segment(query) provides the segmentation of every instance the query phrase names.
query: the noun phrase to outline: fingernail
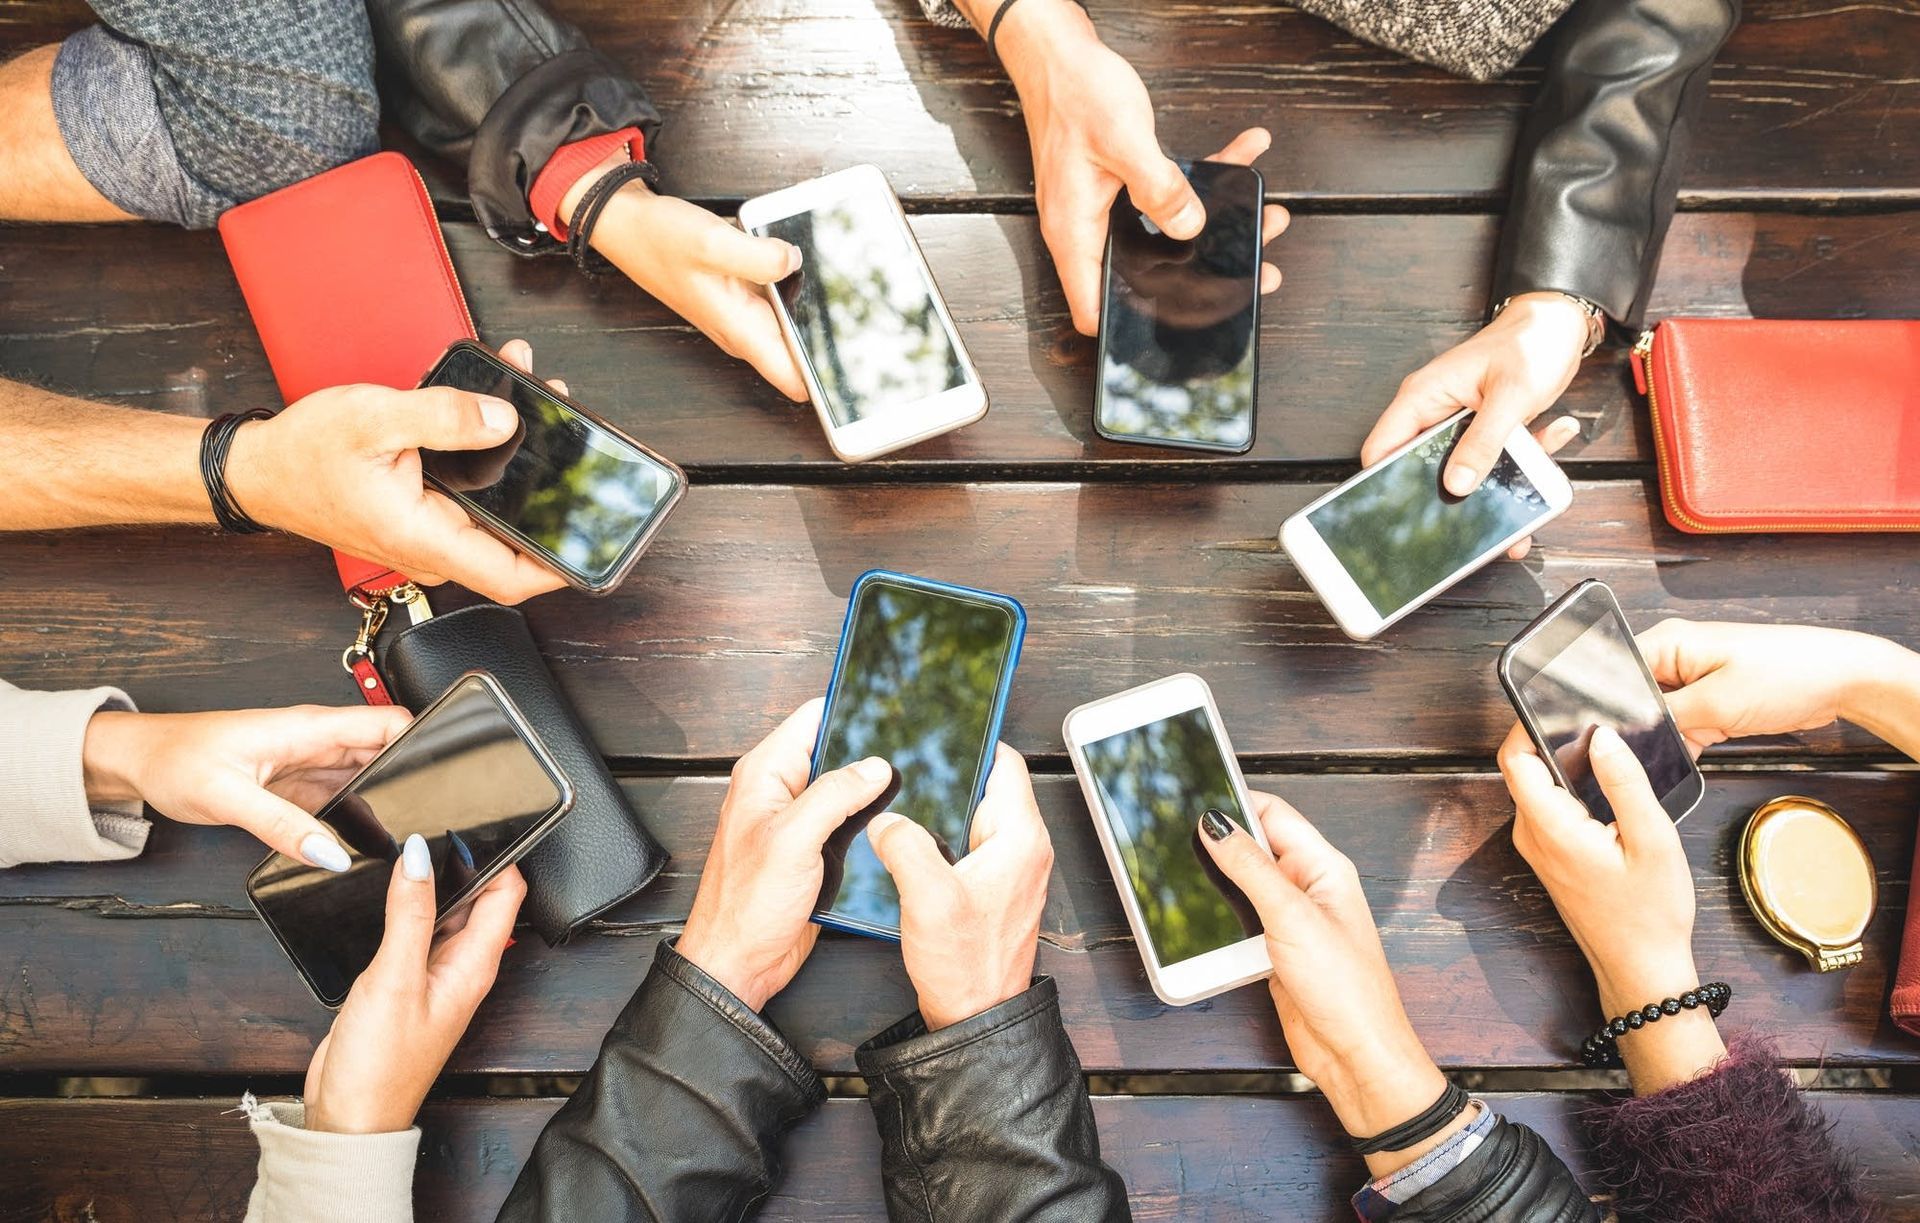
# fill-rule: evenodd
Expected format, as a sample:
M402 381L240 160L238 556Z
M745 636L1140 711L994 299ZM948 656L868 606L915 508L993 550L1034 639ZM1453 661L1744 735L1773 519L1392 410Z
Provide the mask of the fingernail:
M853 766L854 772L863 780L871 783L889 780L892 775L892 768L886 760L876 756L861 760Z
M1554 428L1557 434L1570 439L1580 433L1580 422L1576 417L1568 416L1562 418L1554 424Z
M1472 492L1478 480L1478 475L1472 467L1461 463L1456 463L1449 466L1446 472L1444 481L1447 491L1456 496L1464 496Z
M1204 225L1205 215L1203 206L1196 200L1191 200L1172 217L1170 229L1185 232L1198 233Z
M1224 841L1234 833L1234 826L1224 813L1216 809L1209 808L1203 814L1200 820L1200 827L1209 839L1216 841Z
M506 433L511 431L517 423L518 414L511 404L503 400L488 396L480 396L479 401L483 421L489 430L496 433Z
M321 832L312 832L303 839L300 846L301 855L310 864L332 872L345 872L350 867L350 859L345 850L333 839Z
M868 822L866 829L867 834L870 838L904 817L888 810L875 816Z
M428 880L433 872L430 854L427 844L422 836L418 833L409 836L404 845L402 855L402 870L407 879L418 882Z
M1590 739L1589 754L1610 754L1621 751L1627 750L1624 742L1615 730L1607 726L1596 726Z
M788 254L786 268L786 275L791 275L799 270L802 264L803 258L801 250L797 245L788 244Z

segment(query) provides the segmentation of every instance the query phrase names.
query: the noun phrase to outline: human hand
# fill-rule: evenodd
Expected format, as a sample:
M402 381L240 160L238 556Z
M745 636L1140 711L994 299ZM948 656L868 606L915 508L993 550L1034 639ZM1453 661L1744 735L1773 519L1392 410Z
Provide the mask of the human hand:
M479 528L456 502L424 483L419 448L472 452L512 440L521 422L507 401L441 386L405 391L361 383L315 391L268 420L243 424L232 441L226 483L238 504L257 521L392 568L428 586L452 580L496 601L512 604L565 585L560 575ZM499 350L508 362L531 373L531 347L516 339Z
M767 288L798 270L803 256L797 247L777 237L748 235L727 220L691 202L652 192L644 183L632 181L615 191L591 235L592 245L642 289L696 327L728 355L747 362L788 399L806 401L807 385L768 298ZM562 200L561 211L566 216L597 175L588 174Z
M1593 819L1579 800L1556 784L1526 729L1516 723L1499 750L1498 764L1516 805L1514 846L1540 879L1595 976L1603 1019L1687 993L1701 984L1690 944L1696 908L1693 879L1676 824L1662 807L1633 752L1611 727L1596 727L1589 745L1590 767L1616 817L1611 825ZM1708 1012L1689 1009L1621 1037L1617 1045L1637 1090L1643 1094L1692 1078L1725 1055Z
M83 745L83 779L89 798L98 801L143 801L163 816L183 823L231 825L245 830L282 855L329 870L346 871L350 857L331 832L312 815L408 724L410 715L400 707L302 707L181 714L151 714L116 711L97 712L88 724Z
M527 886L516 867L509 867L485 886L464 910L464 925L435 943L436 899L427 843L417 834L409 837L395 866L386 901L385 932L377 955L354 983L330 1031L317 1048L306 1076L304 1128L315 1131L362 1134L399 1132L410 1127L426 1095L492 985Z
M938 1030L983 1012L1030 989L1053 852L1023 757L1007 745L1000 743L984 794L970 822L970 853L950 864L927 829L891 811L875 817L866 828L870 846L894 881L900 896L902 956L928 1030Z
M676 950L756 1011L790 982L810 954L820 929L809 919L820 897L824 875L822 847L835 830L878 797L892 780L892 767L875 756L807 782L824 703L817 699L804 704L734 766L708 860Z
M1268 985L1289 1047L1301 1072L1322 1089L1348 1133L1364 1137L1381 1133L1421 1113L1440 1096L1446 1082L1415 1034L1405 1012L1355 866L1295 809L1276 796L1253 791L1249 797L1272 854L1243 829L1210 813L1201 820L1202 841L1219 869L1245 893L1260 915L1273 974ZM1392 1154L1409 1160L1423 1147Z
M1920 721L1920 657L1888 640L1861 633L1820 627L1700 622L1669 618L1638 636L1638 644L1657 681L1667 689L1667 704L1694 754L1728 739L1818 729L1844 717L1906 747L1896 727Z
M1205 223L1205 208L1177 164L1160 151L1151 101L1139 76L1127 61L1103 44L1082 8L1068 0L1026 0L1006 18L996 46L1020 97L1031 147L1041 232L1059 274L1075 330L1088 337L1098 333L1102 272L1110 207L1123 186L1133 204L1171 238L1188 241L1200 233ZM1211 159L1246 165L1265 152L1272 139L1263 128L1243 132ZM1262 244L1286 229L1286 210L1271 204L1263 209ZM1282 279L1276 266L1262 264L1261 292L1273 292Z
M1534 293L1515 296L1499 316L1474 335L1408 376L1362 445L1361 464L1370 465L1465 407L1476 410L1456 445L1443 479L1446 490L1457 497L1470 494L1493 468L1513 431L1527 425L1556 402L1576 373L1588 338L1587 315L1560 293ZM1579 423L1573 417L1561 417L1535 433L1546 453L1555 453L1579 435ZM1531 539L1513 545L1508 554L1516 560L1526 555Z

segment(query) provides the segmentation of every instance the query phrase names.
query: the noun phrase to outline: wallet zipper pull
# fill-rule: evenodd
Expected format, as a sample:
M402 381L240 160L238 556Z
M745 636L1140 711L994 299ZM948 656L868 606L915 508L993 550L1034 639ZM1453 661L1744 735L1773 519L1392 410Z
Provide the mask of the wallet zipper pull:
M389 596L392 602L401 604L407 612L410 627L423 623L435 615L425 593L418 585L408 582L390 591Z
M372 643L387 619L390 609L389 598L384 595L366 597L356 594L350 597L362 613L360 625L354 642L344 650L341 659L342 666L354 679L357 690L368 705L389 706L395 703L374 666L371 655Z

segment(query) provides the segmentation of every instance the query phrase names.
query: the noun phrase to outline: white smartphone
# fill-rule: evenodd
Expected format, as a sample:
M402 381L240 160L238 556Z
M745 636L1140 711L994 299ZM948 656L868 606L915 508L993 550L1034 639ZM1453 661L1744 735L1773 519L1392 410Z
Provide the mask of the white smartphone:
M1342 628L1351 638L1367 640L1498 556L1567 509L1572 501L1572 484L1524 427L1514 430L1492 472L1474 492L1461 499L1446 492L1440 482L1445 465L1472 413L1461 411L1286 519L1280 534L1281 545Z
M1198 824L1204 811L1216 809L1266 845L1259 821L1253 819L1244 781L1208 686L1198 676L1181 673L1082 706L1066 715L1064 737L1153 991L1167 1005L1183 1006L1271 975L1259 917L1245 895L1219 871L1200 839Z
M872 165L859 165L746 201L739 210L740 225L749 233L780 238L800 248L803 266L771 289L774 309L799 364L833 452L851 463L892 452L981 419L988 409L988 398L899 204L883 173Z

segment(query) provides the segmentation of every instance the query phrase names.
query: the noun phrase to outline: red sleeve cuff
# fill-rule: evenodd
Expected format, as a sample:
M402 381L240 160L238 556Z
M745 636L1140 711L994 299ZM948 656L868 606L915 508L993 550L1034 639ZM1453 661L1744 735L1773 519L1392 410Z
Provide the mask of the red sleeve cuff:
M620 145L626 146L630 160L644 160L644 139L638 128L627 128L562 145L549 159L536 177L529 194L529 206L534 217L558 240L565 241L567 237L566 221L557 215L561 200L583 175L607 157Z

